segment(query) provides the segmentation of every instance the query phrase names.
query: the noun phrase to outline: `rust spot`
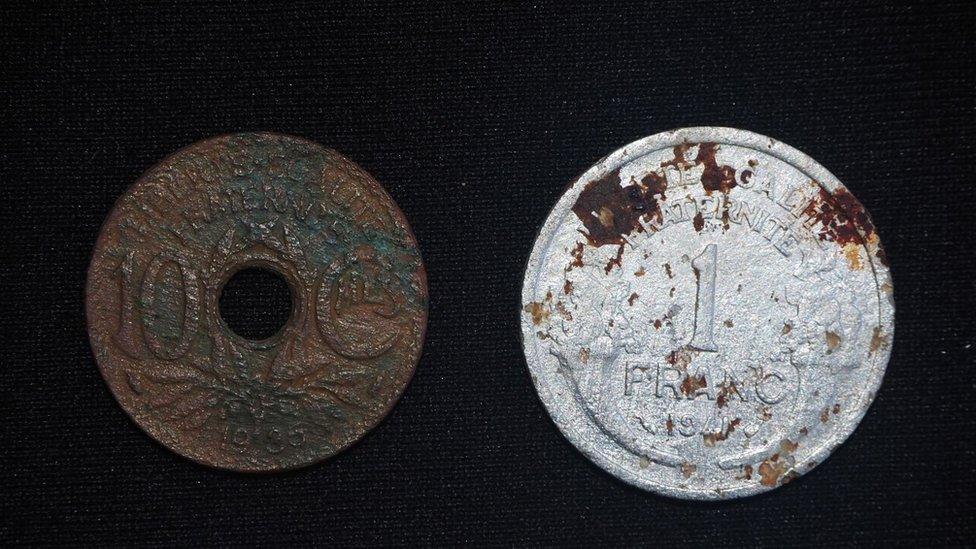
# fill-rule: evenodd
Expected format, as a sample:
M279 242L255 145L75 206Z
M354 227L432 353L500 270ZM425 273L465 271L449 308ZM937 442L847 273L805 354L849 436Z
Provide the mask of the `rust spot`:
M869 355L874 353L883 348L887 347L887 337L883 336L881 330L880 326L874 327L872 337L870 342L869 351Z
M668 278L674 278L670 264L666 262L664 266L665 271Z
M673 434L674 427L674 423L671 415L669 414L667 419L666 422L666 429L669 436Z
M831 194L817 184L819 190L818 195L814 197L804 210L804 215L819 222L820 226L819 239L834 242L841 246L851 243L860 245L865 243L865 239L872 242L877 240L873 224L867 212L854 196L845 189L839 189Z
M662 323L660 319L655 319L653 324L655 328L656 329L660 329L662 325Z
M667 354L665 357L666 362L680 369L684 370L691 363L692 357L690 353L684 349L678 349Z
M753 467L747 464L743 468L743 475L737 478L741 480L751 480L753 472Z
M727 319L722 323L728 328L732 328L734 325L732 320L731 319Z
M755 168L757 164L757 162L755 159L751 159L747 161L750 168Z
M582 242L577 242L574 248L570 252L573 258L566 270L568 271L575 267L584 267L583 259L584 245Z
M829 419L829 409L828 407L824 407L821 411L819 417L819 418L822 423L826 423Z
M645 276L646 272L643 266L640 266L634 274L635 277L640 277Z
M833 405L832 413L835 415L839 414L841 410L841 408L839 404L835 403L834 407Z
M702 213L699 211L693 218L693 225L696 232L700 232L704 227L704 219Z
M718 147L716 143L701 143L695 160L695 164L701 164L704 168L701 177L702 185L708 195L715 191L727 193L737 185L735 177L735 170L730 166L717 164L715 157Z
M565 320L568 321L572 321L573 317L570 311L567 310L564 305L561 301L557 301L555 309L556 308L557 313Z
M784 323L781 333L785 335L789 334L792 330L792 325L788 323Z
M568 280L565 280L564 284L563 289L564 294L569 294L572 292L573 286L572 282Z
M739 179L742 184L748 185L749 182L753 174L752 170L742 170L739 175Z
M707 381L704 375L692 376L686 375L680 387L683 394L689 396L693 394L698 390L707 387Z
M845 257L852 270L858 270L862 268L862 264L860 255L861 245L854 243L846 243L842 249Z
M794 460L791 454L799 445L789 440L785 440L780 444L781 452L774 454L769 458L763 461L759 467L760 483L765 486L770 487L774 487L779 483L784 484L792 480L798 476L792 469Z
M687 167L692 165L692 163L686 160L685 155L692 145L688 143L682 143L673 147L672 151L673 153L673 159L661 163L661 167L664 168L671 166L679 168Z
M761 463L759 467L759 473L761 478L760 483L765 486L770 487L776 486L777 481L783 472L780 468L782 464L778 464L778 454L774 456L775 460L766 460Z
M621 263L622 257L624 250L624 244L620 244L617 252L615 257L609 259L608 263L604 268L605 274L609 274L614 266L621 267Z
M586 364L588 361L590 354L590 353L589 349L585 348L581 348L579 352L579 358L581 362L581 363Z
M696 465L687 462L683 462L681 466L681 472L685 479L689 478L697 469Z
M703 433L702 435L704 444L709 447L713 447L718 442L726 440L741 422L741 418L735 418L728 423L725 429L715 433Z
M769 421L772 417L771 409L767 406L763 406L760 416L759 416L762 421Z
M547 292L546 296L542 302L530 302L523 307L523 310L531 315L533 324L538 325L549 318L550 312L548 305L552 298L551 292Z
M633 305L635 300L638 299L639 296L636 292L631 294L631 295L628 299L628 304L632 306Z
M807 427L804 427L799 430L799 431L802 436L804 436L808 435L809 431Z
M734 383L728 383L724 382L718 385L718 392L716 398L716 403L717 407L721 408L726 406L731 395L736 395L741 399L743 398L741 394Z
M836 349L840 345L841 341L841 337L833 331L825 331L825 336L827 347L827 353L830 353Z
M580 194L572 209L586 229L585 235L590 244L596 247L608 244L623 245L626 241L625 236L635 231L644 232L639 220L643 217L647 220L660 215L659 202L654 196L658 195L663 199L667 184L666 178L655 173L648 174L639 183L633 180L626 186L622 185L618 169L601 178L588 183Z

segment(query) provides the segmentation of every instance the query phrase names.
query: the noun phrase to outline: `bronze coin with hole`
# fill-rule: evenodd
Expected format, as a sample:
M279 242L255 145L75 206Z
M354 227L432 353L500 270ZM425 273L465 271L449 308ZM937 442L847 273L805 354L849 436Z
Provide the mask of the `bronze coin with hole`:
M341 155L304 139L274 134L252 133L216 137L182 149L148 171L118 200L101 230L89 269L86 299L89 336L101 372L119 403L142 429L177 453L209 466L241 471L274 471L300 467L332 456L362 437L390 411L412 376L421 352L427 317L426 277L416 242L401 211L372 176ZM265 301L232 295L240 290L240 278L262 278L253 288L279 292ZM278 310L257 311L248 323L247 302L257 305L277 303Z

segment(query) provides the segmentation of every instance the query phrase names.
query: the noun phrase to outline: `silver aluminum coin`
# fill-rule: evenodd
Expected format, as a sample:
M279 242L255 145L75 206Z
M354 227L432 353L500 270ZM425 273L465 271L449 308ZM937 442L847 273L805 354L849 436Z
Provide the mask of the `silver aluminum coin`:
M583 173L558 201L541 230L528 263L523 286L521 320L524 351L539 396L563 434L589 458L618 478L644 489L681 499L714 499L746 496L779 487L816 466L852 433L875 396L889 358L894 326L893 288L884 252L867 211L830 172L801 152L765 136L735 129L702 127L670 131L642 139L616 151Z

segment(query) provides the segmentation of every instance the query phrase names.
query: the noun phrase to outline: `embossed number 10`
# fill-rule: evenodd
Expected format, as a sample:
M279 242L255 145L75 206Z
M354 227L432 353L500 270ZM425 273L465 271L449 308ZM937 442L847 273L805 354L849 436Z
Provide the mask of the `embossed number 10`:
M691 263L697 279L697 289L694 328L692 338L688 346L703 351L714 351L718 350L713 338L715 289L717 250L717 245L713 243L707 246Z

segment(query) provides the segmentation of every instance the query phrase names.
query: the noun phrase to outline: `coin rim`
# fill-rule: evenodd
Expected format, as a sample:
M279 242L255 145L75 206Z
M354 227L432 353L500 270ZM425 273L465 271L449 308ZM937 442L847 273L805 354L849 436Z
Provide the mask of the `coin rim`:
M90 349L101 376L116 403L134 425L152 441L172 452L197 464L219 470L260 475L305 469L341 454L361 441L388 417L411 383L423 354L426 340L430 307L427 274L421 247L403 211L386 189L372 174L350 159L337 151L305 138L289 134L267 131L249 131L245 132L219 134L196 141L169 154L142 172L137 179L124 190L113 203L99 229L98 235L90 252L85 285L85 320ZM388 200L401 221L406 234L411 238L417 251L419 265L416 271L423 294L423 305L420 316L421 326L416 359L407 365L406 379L397 389L389 402L372 421L364 423L365 427L357 436L327 455L321 455L298 463L268 467L233 466L206 459L188 452L178 444L167 440L165 425L158 434L152 433L123 403L96 351L97 344L93 335L93 325L98 322L93 300L93 268L97 253L103 245L111 226L118 222L123 201L142 183L146 176L184 154L217 142L241 137L281 139L301 143L322 152L334 154L368 176ZM279 333L263 341L273 340ZM227 327L228 332L237 335Z
M519 334L527 368L538 396L552 421L567 440L596 465L627 484L668 497L690 500L721 500L746 497L774 490L783 484L768 487L756 482L725 490L697 489L645 479L640 474L606 455L579 430L574 428L571 418L561 417L557 403L560 399L553 394L546 377L557 374L543 372L541 362L534 357L530 347L537 348L533 330L525 322L521 305L535 300L534 290L538 285L542 266L554 236L587 182L593 181L645 155L684 143L712 142L756 150L787 163L811 178L831 193L847 188L829 171L806 154L786 144L761 134L733 128L700 126L675 129L655 134L632 142L609 154L571 181L548 215L538 232L525 267L521 297L518 312ZM885 295L880 289L882 279L893 285L889 268L876 259L875 254L867 253L874 277L879 301L878 321L889 341L887 346L868 358L862 365L872 367L873 374L862 391L856 413L844 415L843 423L820 441L816 449L806 460L815 464L797 472L800 477L823 463L857 428L880 389L894 343L894 292ZM619 443L601 431L599 437L619 448ZM864 245L867 235L858 227ZM878 251L883 250L879 235L877 245ZM581 406L577 401L572 407L580 410Z

